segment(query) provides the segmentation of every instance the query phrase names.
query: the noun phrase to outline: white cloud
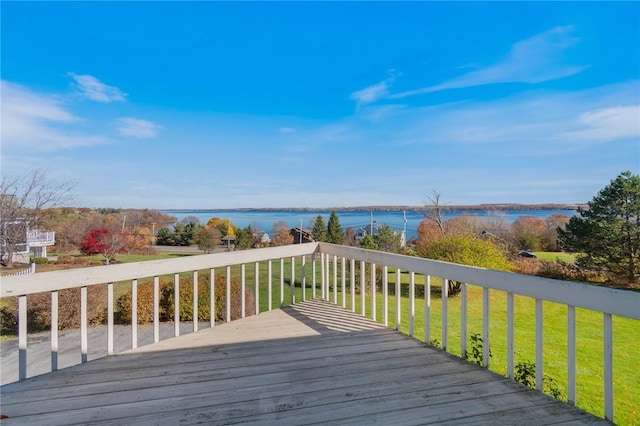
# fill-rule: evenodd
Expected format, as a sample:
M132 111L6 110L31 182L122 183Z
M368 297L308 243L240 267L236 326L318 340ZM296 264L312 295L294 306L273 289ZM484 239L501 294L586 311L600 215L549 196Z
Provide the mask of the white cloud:
M570 35L574 31L574 26L558 26L525 40L515 43L505 58L501 61L495 64L466 73L437 85L399 93L389 96L393 98L399 98L444 90L499 83L538 83L570 76L583 71L588 66L564 64L564 51L578 43L579 39Z
M133 137L143 139L147 139L156 137L158 133L163 127L150 121L131 117L124 117L117 120L117 130L120 135Z
M79 75L69 71L68 75L74 79L77 85L78 90L83 97L94 101L108 103L115 101L125 101L125 97L127 94L123 93L120 89L114 86L110 86L102 82L95 77L88 75Z
M389 82L386 80L381 82L358 91L354 92L349 97L362 105L365 104L374 102L384 97L388 96L389 92Z
M77 131L76 126L82 121L67 109L59 96L34 92L25 87L2 80L2 127L1 131L3 150L20 150L27 149L35 151L50 151L60 149L68 149L81 146L89 146L107 142L106 138L101 136L84 134Z
M288 127L282 127L277 130L281 133L286 134L294 133L296 131L294 128Z
M629 137L633 137L640 138L640 105L629 105L625 106L617 106L593 110L582 113L578 118L576 126L579 129L566 133L565 136L572 139L593 140L612 140Z

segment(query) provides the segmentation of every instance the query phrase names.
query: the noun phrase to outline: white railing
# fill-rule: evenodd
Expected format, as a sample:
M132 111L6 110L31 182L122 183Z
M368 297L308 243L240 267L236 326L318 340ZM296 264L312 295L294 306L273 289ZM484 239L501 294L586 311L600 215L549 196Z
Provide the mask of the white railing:
M29 246L51 245L55 244L55 232L44 232L36 230L31 230L27 232L27 241Z
M5 275L2 276L3 280L5 278L16 276L27 275L36 273L35 272L36 265L35 263L31 263L30 267L26 269L13 273Z
M604 410L606 419L613 420L613 338L612 315L640 320L640 293L631 292L453 264L419 258L322 243L310 243L272 248L194 256L172 259L51 272L26 276L3 278L0 294L2 298L18 295L19 316L18 320L19 380L27 378L27 295L40 292L51 292L52 301L51 370L57 370L58 334L58 290L81 287L81 362L87 362L87 286L107 283L107 354L113 354L114 298L114 282L130 281L132 291L132 348L137 346L136 296L138 279L153 277L154 293L153 342L159 341L159 277L174 274L174 292L179 293L179 273L193 272L194 294L197 294L198 271L210 271L210 311L214 316L214 276L216 268L222 268L226 277L226 321L230 318L230 279L232 266L241 265L241 294L246 293L246 264L254 263L255 312L259 313L260 286L267 286L268 309L271 309L275 286L280 307L294 302L298 293L301 299L321 297L365 315L367 304L372 318L379 319L377 308L379 301L375 285L377 265L382 268L382 323L389 325L389 312L395 313L396 329L402 322L402 297L395 297L395 306L389 306L389 273L395 268L395 296L401 293L401 271L409 272L408 316L408 334L416 335L416 276L424 277L424 342L430 342L432 331L431 278L442 278L441 346L449 351L449 316L447 279L461 282L460 354L467 353L467 289L469 285L482 287L482 338L485 349L490 346L490 292L497 290L507 294L507 376L514 378L514 296L525 296L535 299L535 377L537 389L542 390L544 373L543 366L543 300L567 305L567 394L569 402L576 402L576 307L601 312L603 324L603 366ZM285 292L285 261L289 262L290 288ZM260 268L267 268L267 283L259 283ZM484 350L481 364L489 366L490 351ZM174 336L179 334L179 313L176 309ZM193 318L198 318L198 299L194 297ZM356 306L356 289L359 283L360 307ZM198 321L193 321L193 330L198 331ZM296 292L296 283L304 290ZM242 299L242 317L246 313ZM211 318L210 327L216 322ZM289 301L284 299L288 291Z

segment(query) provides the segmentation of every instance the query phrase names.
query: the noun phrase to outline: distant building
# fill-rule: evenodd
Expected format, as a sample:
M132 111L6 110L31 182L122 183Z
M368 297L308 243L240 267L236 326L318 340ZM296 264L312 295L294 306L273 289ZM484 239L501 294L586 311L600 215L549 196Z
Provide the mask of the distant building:
M313 233L311 229L297 227L290 229L290 233L294 239L294 244L314 242Z

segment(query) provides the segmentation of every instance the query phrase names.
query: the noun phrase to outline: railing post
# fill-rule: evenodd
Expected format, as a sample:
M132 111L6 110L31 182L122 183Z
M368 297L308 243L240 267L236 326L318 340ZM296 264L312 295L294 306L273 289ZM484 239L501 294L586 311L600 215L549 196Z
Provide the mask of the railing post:
M27 296L18 296L18 332L19 354L19 380L23 380L27 378L27 306Z
M210 272L210 295L209 293L210 301L210 328L213 328L215 325L216 315L215 292L215 269L211 267Z
M576 397L576 314L574 306L568 305L567 332L567 348L568 352L567 373L567 399L570 404L575 405Z
M483 287L483 365L485 368L489 368L490 358L490 291L488 287Z
M198 271L193 271L193 276L192 274L193 280L193 332L197 332L199 327L199 300L198 275Z
M424 315L424 329L425 343L431 343L431 322L430 318L431 308L431 295L430 275L425 275L424 304L425 304Z
M312 277L312 299L316 299L316 261L315 257L316 257L315 251L312 255L311 263L312 269L311 273Z
M325 296L325 257L326 257L324 253L321 253L320 259L321 279L320 285L321 291L321 298L323 299L327 298Z
M131 339L131 343L132 349L137 348L137 327L138 323L137 316L137 304L138 288L138 284L137 279L132 279L132 289L131 324L132 330Z
M365 262L360 260L360 283L361 287L360 291L361 303L361 315L364 316L366 315L366 275Z
M327 302L328 301L330 301L330 263L329 256L327 253L325 260L325 266L326 270L325 277L325 284L326 288L325 293Z
M154 330L154 343L156 343L160 340L159 333L159 276L155 276L153 284L153 306L154 320L153 318L154 324L153 328Z
M231 320L231 266L226 266L226 290L225 294L226 312L225 322L229 323Z
M114 351L114 291L114 283L108 283L107 286L107 355L113 355Z
M535 377L536 383L536 389L543 392L544 363L543 365L543 304L541 299L536 298L535 301L535 361L536 373Z
M246 282L246 269L245 264L241 264L241 294L240 299L241 307L241 318L245 318L246 314L245 304L246 304L245 296Z
M350 259L350 282L351 304L351 310L352 312L356 312L356 308L355 287L356 282L355 273L355 259Z
M400 332L401 322L401 270L398 268L396 268L395 277L395 325L396 323L395 329Z
M462 282L461 291L461 357L466 360L467 356L467 314L468 310L467 305L467 284Z
M384 265L382 271L383 277L382 275L383 297L383 323L386 328L388 325L388 266Z
M86 363L88 360L88 341L87 306L87 287L83 286L81 289L81 363Z
M303 254L301 257L301 273L300 277L301 287L301 300L304 302L306 299L306 294L305 296L306 288L306 258Z
M612 323L612 315L605 312L603 315L603 353L604 359L603 366L604 372L603 376L604 386L604 401L605 419L614 422L613 387L613 362Z
M377 289L376 282L376 266L373 262L371 265L371 317L375 322L376 320L377 313L376 310L376 293Z
M290 261L291 261L291 271L290 286L290 305L294 305L295 303L295 257L291 257Z
M57 290L51 292L51 307L52 311L51 318L51 370L55 372L58 368L58 359L59 335L58 331L59 325L59 295Z
M280 258L280 301L279 305L281 309L284 305L284 258Z
M335 254L333 257L333 290L334 294L333 301L334 304L337 304L338 300L337 281L337 273L338 269L337 264L337 257Z
M254 301L255 299L254 311L256 315L259 314L260 310L259 303L259 262L255 262L254 267L254 276L255 282Z
M514 293L508 291L507 296L507 369L508 377L512 379L515 377L514 370L514 302Z
M267 294L268 302L268 311L272 310L272 296L273 291L272 287L273 283L272 276L273 271L272 268L272 260L268 260L267 267L268 267L267 276L268 274L267 280L268 278L268 296Z
M341 279L342 299L342 307L346 309L346 258L342 256L341 261Z
M180 336L180 274L175 272L174 277L174 337Z
M410 306L409 319L409 334L412 338L415 334L414 330L415 324L415 274L412 270L410 273L409 292L409 302Z
M442 304L441 302L442 316L442 325L441 323L442 331L442 346L443 350L448 351L448 285L449 279L442 278L441 292Z

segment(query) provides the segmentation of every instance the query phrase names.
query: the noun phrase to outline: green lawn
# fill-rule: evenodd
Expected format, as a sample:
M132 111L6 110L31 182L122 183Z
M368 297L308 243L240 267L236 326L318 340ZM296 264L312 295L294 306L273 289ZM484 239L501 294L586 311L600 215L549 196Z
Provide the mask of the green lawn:
M574 253L558 252L534 252L538 259L550 261L560 261L568 263L574 263L576 259L576 255Z

